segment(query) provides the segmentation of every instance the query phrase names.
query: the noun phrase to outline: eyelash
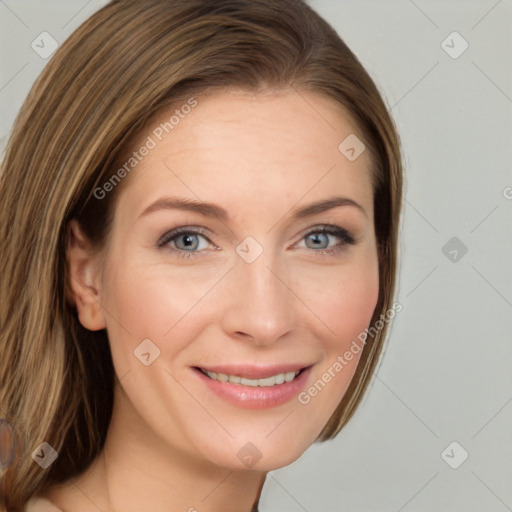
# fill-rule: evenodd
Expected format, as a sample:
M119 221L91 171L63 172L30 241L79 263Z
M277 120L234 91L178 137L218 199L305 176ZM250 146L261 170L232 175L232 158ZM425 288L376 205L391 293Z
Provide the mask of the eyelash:
M353 236L346 230L334 225L324 225L312 229L303 235L302 241L310 235L319 233L324 234L329 234L338 237L342 241L330 249L312 250L322 256L332 256L336 255L343 250L345 245L354 245L356 242ZM189 227L179 227L163 235L157 243L157 248L163 248L181 235L187 234L202 235L209 243L213 245L207 235L206 231L200 228L192 229ZM198 257L201 251L192 252L174 248L170 248L179 258L185 258Z

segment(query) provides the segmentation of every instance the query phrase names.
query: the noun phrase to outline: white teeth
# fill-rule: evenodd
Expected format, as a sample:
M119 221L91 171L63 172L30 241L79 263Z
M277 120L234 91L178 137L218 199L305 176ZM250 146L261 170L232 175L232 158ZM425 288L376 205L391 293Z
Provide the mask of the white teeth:
M295 372L287 372L284 377L284 379L286 382L290 382L294 379L296 375ZM297 373L298 375L298 372Z
M255 387L259 385L259 380L248 379L246 378L241 378L241 380L240 384L242 385L249 386L253 386Z
M282 384L285 382L291 382L301 371L282 373L267 378L259 379L250 379L242 377L229 375L222 373L217 373L205 370L201 370L212 379L223 382L227 382L255 387L259 386L264 387L270 387L276 385Z

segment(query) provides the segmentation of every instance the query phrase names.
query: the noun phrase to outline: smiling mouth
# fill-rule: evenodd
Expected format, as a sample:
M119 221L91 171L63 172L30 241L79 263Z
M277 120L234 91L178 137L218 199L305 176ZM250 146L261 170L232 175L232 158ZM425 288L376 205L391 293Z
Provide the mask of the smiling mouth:
M202 368L197 368L206 376L213 380L226 383L227 382L244 386L257 387L272 387L291 382L303 372L305 368L294 372L292 371L283 373L279 373L265 378L256 379L252 379L235 375L229 375L225 373L218 373L206 370Z

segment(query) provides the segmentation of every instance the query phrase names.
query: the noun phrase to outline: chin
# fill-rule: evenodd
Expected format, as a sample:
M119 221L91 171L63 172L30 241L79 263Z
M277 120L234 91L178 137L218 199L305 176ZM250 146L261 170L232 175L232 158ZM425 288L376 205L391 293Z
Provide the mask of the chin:
M240 442L236 440L232 440L221 447L216 447L212 450L205 449L205 452L210 451L209 458L215 465L224 467L233 471L250 470L266 472L275 470L286 466L296 461L313 444L314 440L304 439L303 441L297 440L291 443L281 437L272 442L264 438L257 440L253 442L249 441Z

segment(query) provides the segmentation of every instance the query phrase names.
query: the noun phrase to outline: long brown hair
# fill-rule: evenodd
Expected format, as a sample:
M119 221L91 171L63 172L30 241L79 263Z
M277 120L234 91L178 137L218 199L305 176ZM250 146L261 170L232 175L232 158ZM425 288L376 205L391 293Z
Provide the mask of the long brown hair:
M358 127L372 159L374 179L375 223L379 254L380 292L371 326L391 307L394 294L402 188L402 167L399 140L391 117L367 71L327 22L300 0L114 0L83 23L56 52L33 86L15 122L2 163L0 180L0 274L0 416L10 422L18 437L16 459L2 473L0 504L10 510L21 510L30 497L85 470L102 449L112 410L115 376L105 331L90 332L82 327L69 297L66 257L67 225L75 217L91 241L101 248L109 231L115 200L124 182L100 200L93 192L112 176L115 164L144 123L168 106L213 90L237 87L252 91L292 89L320 93L342 104ZM388 323L370 332L351 385L317 440L333 438L352 416L377 365ZM32 461L31 452L44 440L60 454L47 470Z

